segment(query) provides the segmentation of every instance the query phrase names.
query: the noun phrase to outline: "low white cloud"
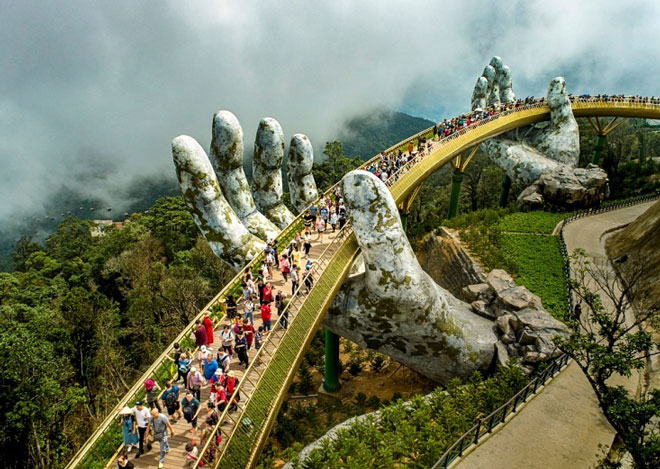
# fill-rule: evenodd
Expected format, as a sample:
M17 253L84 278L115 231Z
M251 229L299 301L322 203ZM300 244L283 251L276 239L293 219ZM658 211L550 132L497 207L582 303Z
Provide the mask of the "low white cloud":
M4 3L0 17L0 140L0 221L40 208L61 186L110 200L138 175L173 174L169 144L176 134L190 134L208 147L212 114L219 109L230 109L240 118L246 137L246 152L250 153L258 120L266 115L279 119L287 136L300 132L308 134L317 147L338 134L346 118L382 105L434 118L449 116L467 109L474 82L492 55L500 55L513 71L514 90L521 96L544 94L550 79L563 74L571 92L658 94L657 80L660 70L660 1L508 1L417 2L399 1L176 1L118 0L113 2L41 1ZM104 177L89 178L90 168L103 172Z

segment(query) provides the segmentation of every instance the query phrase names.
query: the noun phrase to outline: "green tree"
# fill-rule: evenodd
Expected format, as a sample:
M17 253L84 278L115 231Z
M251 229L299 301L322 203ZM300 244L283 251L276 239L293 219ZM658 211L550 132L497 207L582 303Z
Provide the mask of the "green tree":
M159 199L149 211L149 215L144 220L146 226L156 238L160 240L163 246L165 254L168 260L174 259L175 252L187 250L193 247L199 232L181 196L178 197L167 197Z
M597 397L604 414L631 455L638 468L660 468L660 437L658 423L660 416L660 389L644 389L639 397L632 395L624 386L612 384L611 378L618 375L630 378L635 373L644 370L647 360L659 351L659 343L655 342L646 325L660 316L660 307L657 302L643 296L644 286L641 281L646 264L641 258L625 276L627 283L621 283L606 263L590 259L583 250L577 250L572 256L574 275L571 285L582 307L582 315L569 322L571 332L569 338L558 338L558 346L575 360L585 374Z
M314 164L313 173L319 192L323 192L341 179L349 171L359 166L362 162L359 157L352 158L344 155L341 142L335 141L331 142L326 142L325 148L323 153L327 157L321 164Z
M16 243L14 247L14 251L12 255L15 270L20 271L26 271L26 263L30 255L34 252L44 250L38 243L34 242L32 236L23 235Z

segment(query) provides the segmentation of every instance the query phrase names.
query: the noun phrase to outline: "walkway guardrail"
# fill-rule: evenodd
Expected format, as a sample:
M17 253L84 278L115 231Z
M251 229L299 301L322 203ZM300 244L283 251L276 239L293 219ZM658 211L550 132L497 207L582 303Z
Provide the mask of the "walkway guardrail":
M537 393L548 381L559 373L571 360L564 354L557 358L545 369L532 379L526 386L503 405L485 417L478 419L477 423L460 437L441 457L431 469L445 469L462 456L466 449L473 445L478 445L483 437L491 433L496 426L504 422L507 416L517 411L517 406L527 401L529 397ZM560 245L560 250L564 259L564 271L569 301L569 313L572 313L574 304L570 283L571 275L570 256L564 238L564 230L565 226L578 219L644 203L660 199L660 191L655 193L638 196L627 199L605 203L598 208L581 210L573 213L563 220L559 233Z
M88 468L103 468L111 461L113 456L121 445L121 433L117 421L119 411L126 405L132 405L144 396L144 383L147 378L153 378L161 385L174 374L169 356L173 353L173 345L176 341L184 347L196 348L191 336L196 320L203 318L206 312L210 312L217 326L224 314L224 298L230 294L238 295L243 274L248 267L258 269L264 259L262 252L241 270L202 310L142 375L97 428L68 464L67 468L81 467ZM527 102L516 102L500 108L496 114L479 120L444 137L435 142L434 148L456 145L457 139L466 133L505 116L538 108L548 108L544 98ZM392 184L401 178L410 179L408 172L423 177L423 172L433 171L450 160L436 161L432 167L426 158L418 156L397 170L388 183L396 199L410 189L411 181L392 188ZM611 106L615 112L623 112L612 107L618 102L633 103L632 109L638 113L649 108L654 115L658 113L657 106L660 102L657 98L627 98L617 97L618 101L607 101L608 113ZM303 210L288 227L283 230L278 237L278 246L284 247L302 228L302 218ZM384 153L390 155L412 142L418 141L419 137L433 135L434 125L388 148ZM598 97L588 98L579 97L572 100L576 103L601 103L602 99ZM381 153L362 164L358 169L366 169L372 164L379 161ZM323 197L331 195L338 183L324 192ZM483 139L491 137L476 137L475 145Z
M552 361L547 368L541 371L522 389L504 404L486 416L477 420L477 423L460 437L441 457L434 465L431 469L445 469L455 460L463 456L464 451L472 445L477 445L481 439L492 433L494 428L505 422L508 416L517 412L520 405L526 402L529 397L535 395L539 390L543 386L555 376L568 364L570 360L568 356L564 354Z

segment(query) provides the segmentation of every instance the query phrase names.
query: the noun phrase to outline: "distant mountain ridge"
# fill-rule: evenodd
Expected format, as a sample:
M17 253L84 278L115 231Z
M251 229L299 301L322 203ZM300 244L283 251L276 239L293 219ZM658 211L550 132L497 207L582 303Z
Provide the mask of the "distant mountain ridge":
M379 109L368 114L355 117L346 122L345 126L336 139L342 142L344 153L349 156L358 156L365 160L370 158L381 151L410 136L435 124L429 120L404 113L385 109Z
M144 211L151 207L158 198L171 195L178 195L179 190L173 170L170 176L143 178L123 194L125 203L118 206L102 200L90 200L88 196L70 191L65 187L58 193L52 196L42 212L28 215L22 220L24 228L17 228L18 225L0 227L0 271L12 270L11 253L16 242L22 234L34 236L35 240L43 240L49 233L53 232L66 216L73 216L86 219L99 218L114 218L116 222L122 220L124 211L131 213ZM399 112L381 109L361 116L357 116L346 122L341 132L336 137L329 139L342 141L344 154L368 159L397 142L434 124L428 120ZM91 212L89 207L96 207L96 211ZM111 213L105 209L112 205Z

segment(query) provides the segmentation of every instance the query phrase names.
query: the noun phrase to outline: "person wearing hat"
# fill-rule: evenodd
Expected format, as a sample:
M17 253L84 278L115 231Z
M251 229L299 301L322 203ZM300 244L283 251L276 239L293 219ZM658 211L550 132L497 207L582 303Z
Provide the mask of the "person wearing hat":
M197 399L201 399L201 388L204 383L204 378L200 372L196 367L192 367L187 379L187 389L195 395Z
M158 408L159 411L163 411L162 410L158 401L159 394L162 389L153 379L149 378L145 382L146 398L148 406L152 408Z
M198 362L198 369L204 370L204 363L207 357L208 356L212 354L210 353L206 345L202 345L199 351L197 356Z
M138 436L136 433L136 426L135 415L132 409L127 406L120 411L120 425L122 426L123 442L127 453L131 451L134 446L138 446L139 440Z
M136 453L136 458L139 458L144 452L144 448L145 436L149 421L151 415L148 408L145 408L142 401L137 401L135 407L134 411L136 419L137 427L137 431L139 438L139 451L137 455Z

